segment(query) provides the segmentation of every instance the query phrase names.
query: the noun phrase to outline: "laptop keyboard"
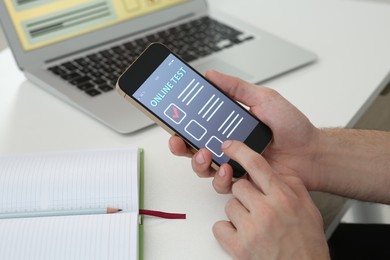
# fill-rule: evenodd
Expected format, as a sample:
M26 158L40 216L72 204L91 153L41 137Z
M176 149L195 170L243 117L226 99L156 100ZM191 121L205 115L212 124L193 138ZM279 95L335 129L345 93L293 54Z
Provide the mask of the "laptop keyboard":
M96 53L48 68L52 72L92 97L114 90L117 79L122 73L141 53L151 42L159 42L164 44L184 60L189 62L233 46L252 39L253 38L208 17L204 17L197 20L186 23L160 32L100 51Z

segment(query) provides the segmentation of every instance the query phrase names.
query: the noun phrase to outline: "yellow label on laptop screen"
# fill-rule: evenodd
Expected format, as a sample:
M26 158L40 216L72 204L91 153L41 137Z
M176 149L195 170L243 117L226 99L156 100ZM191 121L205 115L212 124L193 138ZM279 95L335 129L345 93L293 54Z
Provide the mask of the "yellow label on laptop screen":
M27 51L41 47L90 32L136 17L162 9L185 1L187 0L5 0L6 5L23 47Z

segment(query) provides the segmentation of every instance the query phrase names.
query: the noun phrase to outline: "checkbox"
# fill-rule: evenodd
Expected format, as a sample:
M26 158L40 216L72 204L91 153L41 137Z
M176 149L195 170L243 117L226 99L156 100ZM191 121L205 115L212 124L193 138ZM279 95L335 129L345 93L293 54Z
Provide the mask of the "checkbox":
M212 152L212 153L218 157L222 157L224 153L222 151L222 144L223 142L215 136L212 136L206 144L206 148Z
M206 128L204 127L196 121L195 120L191 120L187 125L185 128L185 131L196 140L199 141L202 139L207 132Z
M172 103L171 103L164 112L165 115L176 124L180 124L184 119L186 117L186 113L180 108L176 105Z

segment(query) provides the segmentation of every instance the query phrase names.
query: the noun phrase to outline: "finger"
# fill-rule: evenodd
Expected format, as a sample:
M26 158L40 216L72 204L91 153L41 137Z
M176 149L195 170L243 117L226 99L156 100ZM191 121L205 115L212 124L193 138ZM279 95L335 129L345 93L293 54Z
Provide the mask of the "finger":
M208 177L212 177L215 175L215 171L212 167L211 169L212 156L211 152L205 148L201 148L192 158L192 167L198 176L204 178Z
M191 158L193 155L194 154L188 146L184 141L184 140L177 136L171 136L169 140L169 148L170 150L174 155L187 157Z
M237 141L233 141L227 140L222 145L222 149L226 155L232 159L240 164L247 172L250 176L254 182L261 190L266 195L270 193L270 189L274 186L280 185L280 180L277 179L271 168L264 158L260 155L241 142Z
M263 195L254 185L247 180L245 179L240 179L232 185L232 194L242 203L244 207L250 211L256 207L258 206L258 202L262 199L262 195Z
M247 219L249 215L249 213L248 209L244 207L242 203L236 198L232 198L226 203L225 208L225 212L227 216L237 230L241 230L242 227L244 223L247 223Z
M216 223L215 223L212 230L214 235L217 240L226 251L231 255L233 255L233 251L232 251L237 243L238 236L237 231L230 221L220 221Z
M259 98L259 88L263 88L263 87L251 84L239 78L223 74L214 70L206 71L206 78L216 85L219 88L226 93L231 97L236 100L243 103L248 106L252 106L259 103L258 96Z
M226 164L222 164L216 173L213 180L213 186L216 191L221 194L224 194L231 193L233 175L233 171L231 167Z

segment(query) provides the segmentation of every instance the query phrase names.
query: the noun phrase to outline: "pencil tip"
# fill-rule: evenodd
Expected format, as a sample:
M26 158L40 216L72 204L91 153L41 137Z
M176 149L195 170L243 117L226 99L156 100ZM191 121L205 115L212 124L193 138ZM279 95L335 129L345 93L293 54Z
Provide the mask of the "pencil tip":
M109 214L116 213L122 211L122 209L114 208L107 208L107 211L105 211Z

